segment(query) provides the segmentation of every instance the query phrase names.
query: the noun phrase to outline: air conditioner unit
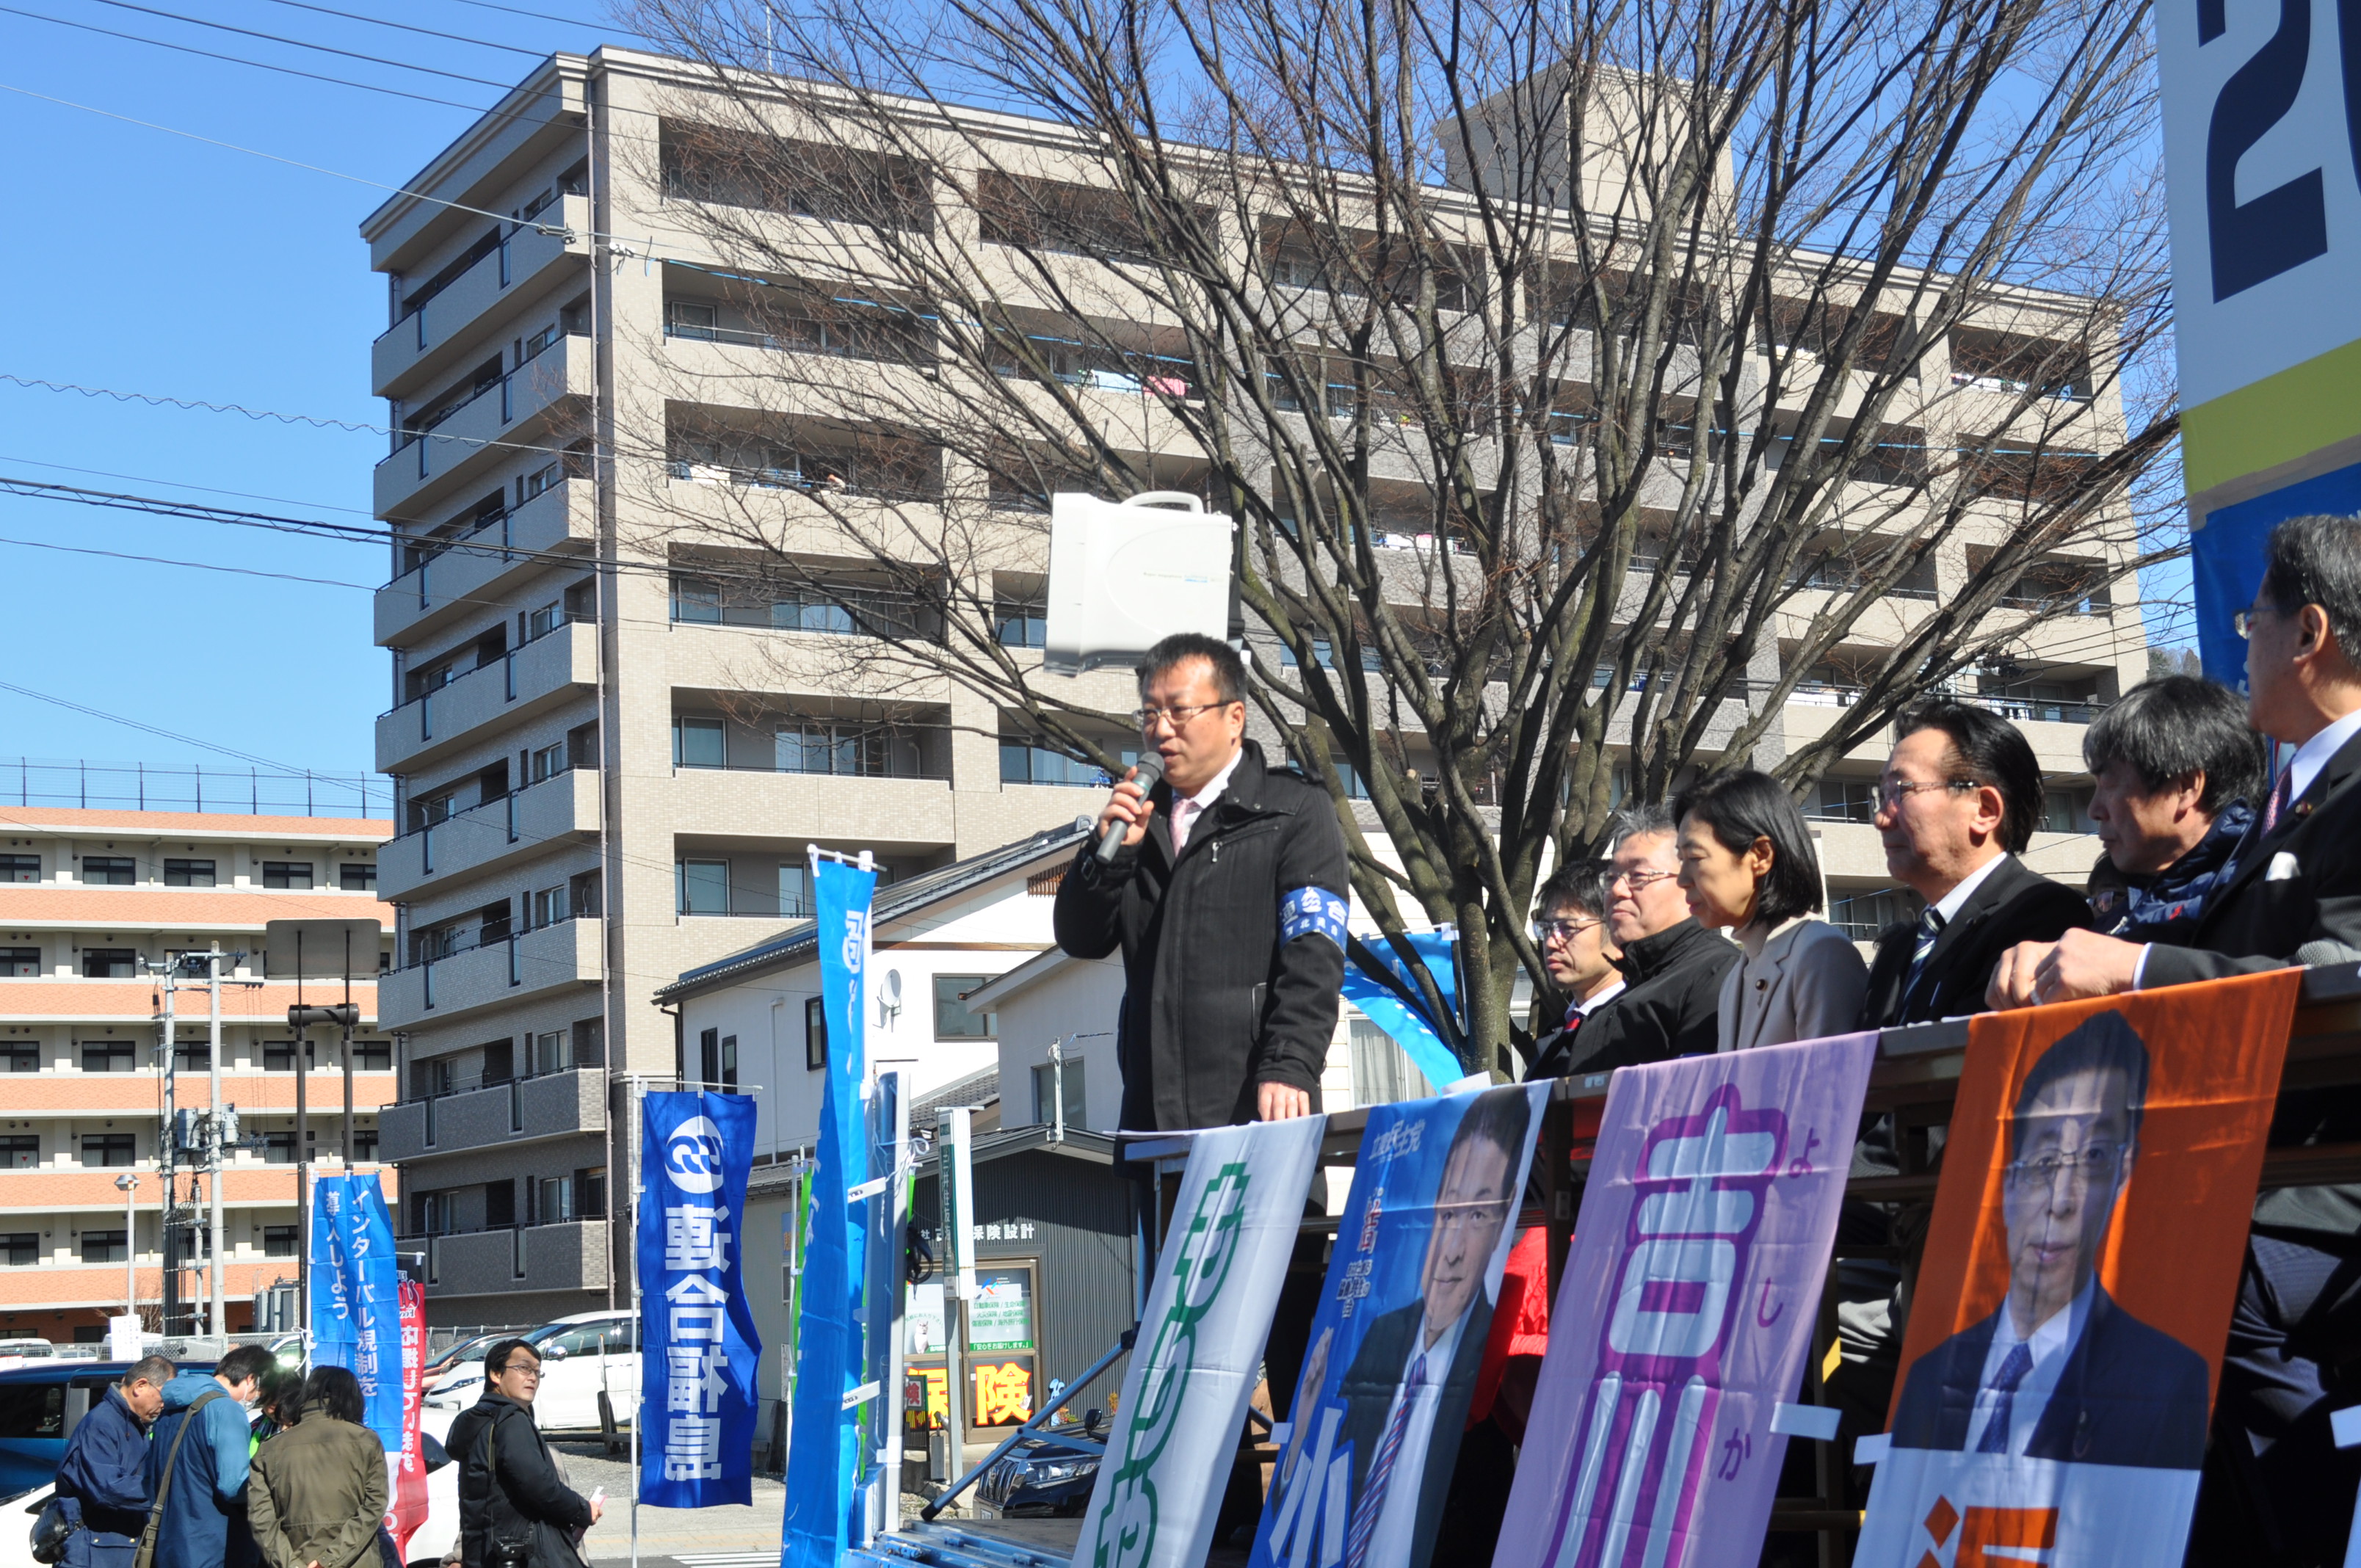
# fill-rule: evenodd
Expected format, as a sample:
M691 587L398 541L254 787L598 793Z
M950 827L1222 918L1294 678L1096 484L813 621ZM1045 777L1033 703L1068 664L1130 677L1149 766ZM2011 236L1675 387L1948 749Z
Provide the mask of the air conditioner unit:
M1200 499L1184 492L1153 491L1114 503L1078 492L1053 495L1044 669L1072 675L1104 665L1133 663L1159 640L1176 632L1195 631L1218 639L1227 636L1235 524L1229 518L1206 513Z

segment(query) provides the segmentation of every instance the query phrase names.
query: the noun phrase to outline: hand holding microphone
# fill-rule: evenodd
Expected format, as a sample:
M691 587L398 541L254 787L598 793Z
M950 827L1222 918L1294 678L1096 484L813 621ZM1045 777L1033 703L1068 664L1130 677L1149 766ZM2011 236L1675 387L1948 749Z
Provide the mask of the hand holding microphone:
M1143 838L1153 811L1147 795L1162 776L1162 758L1151 751L1140 755L1127 780L1117 784L1099 819L1101 837L1095 858L1103 864L1111 863L1121 847L1137 843Z

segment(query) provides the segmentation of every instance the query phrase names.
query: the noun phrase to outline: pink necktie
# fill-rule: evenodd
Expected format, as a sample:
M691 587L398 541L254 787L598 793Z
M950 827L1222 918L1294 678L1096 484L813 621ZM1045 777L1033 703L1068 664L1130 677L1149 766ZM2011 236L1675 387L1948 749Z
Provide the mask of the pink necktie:
M1194 801L1187 798L1180 798L1173 801L1170 820L1172 850L1177 858L1185 846L1193 817L1200 808Z
M2268 800L2260 831L2266 835L2271 830L2280 814L2287 808L2291 770L2286 770L2281 773Z

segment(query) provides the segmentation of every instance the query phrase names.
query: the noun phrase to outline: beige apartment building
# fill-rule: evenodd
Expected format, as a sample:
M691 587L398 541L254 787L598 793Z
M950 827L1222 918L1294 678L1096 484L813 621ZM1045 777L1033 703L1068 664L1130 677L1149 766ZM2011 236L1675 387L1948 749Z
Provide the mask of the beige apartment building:
M308 1146L317 1169L342 1169L345 1069L328 1031L314 1029L307 1048L306 1126L296 1125L295 1041L285 1017L297 986L262 977L264 927L272 919L379 918L390 938L393 913L376 894L378 858L391 824L373 819L22 805L0 797L0 1337L101 1340L106 1316L125 1310L127 1263L139 1310L156 1323L165 1297L164 1116L168 1093L161 966L181 954L220 948L239 954L223 991L222 1098L238 1113L240 1138L222 1174L224 1299L232 1332L251 1326L255 1292L297 1277L296 1149ZM391 1041L375 1029L376 984L352 986L362 1021L354 1053L355 1169L379 1170L391 1201L397 1173L379 1163L378 1109L392 1097ZM177 1154L172 1198L181 1329L205 1308L209 1191L198 1204L188 1154ZM208 997L202 981L177 980L169 1094L178 1108L209 1105ZM313 981L306 1001L339 1001L341 986ZM123 1178L133 1178L127 1225Z
M391 579L375 598L375 638L393 657L376 761L397 783L396 834L382 850L379 891L401 913L381 1018L398 1040L398 1099L382 1112L382 1153L403 1168L402 1233L426 1240L435 1322L534 1321L627 1299L631 1080L752 1084L751 1073L653 1004L676 976L775 937L807 913L807 847L873 850L890 880L936 869L1068 822L1098 804L1085 772L1023 743L987 700L941 677L898 684L891 733L866 727L854 619L825 598L735 593L722 523L750 504L815 507L799 490L844 483L824 447L774 442L776 367L800 355L828 367L809 380L901 373L810 322L787 332L733 314L727 269L665 181L666 150L698 114L696 71L649 53L606 49L549 59L362 225L374 269L388 277L388 326L371 347L370 380L398 432L374 476L375 510L391 533ZM2081 739L2092 711L2146 674L2138 609L2090 585L2111 560L2059 561L2017 657L1967 693L2019 719L2059 785L2033 863L2079 883L2094 850L2082 823ZM1817 801L1836 915L1864 936L1900 911L1867 817L1876 759L1866 749L1831 776ZM989 587L1004 645L1038 649L1046 540L1037 518ZM1959 333L1926 372L1947 394L2008 396L2009 334ZM1905 625L1913 605L1956 591L1965 555L1932 557L1861 632L1865 647ZM1819 731L1852 695L1834 664L1790 703L1769 751ZM1130 382L1075 367L1144 452L1172 441ZM1030 146L1046 170L1083 161L1055 127L977 114L977 133ZM2069 388L2095 451L2121 441L2121 407ZM1126 675L1084 676L1082 696L1108 710L1130 706ZM764 1095L760 1148L803 1141ZM944 211L945 227L990 248L972 214ZM970 483L934 457L929 493ZM2027 295L2012 330L2037 331L2041 301ZM738 214L789 232L801 219L785 213ZM826 530L806 535L825 574Z

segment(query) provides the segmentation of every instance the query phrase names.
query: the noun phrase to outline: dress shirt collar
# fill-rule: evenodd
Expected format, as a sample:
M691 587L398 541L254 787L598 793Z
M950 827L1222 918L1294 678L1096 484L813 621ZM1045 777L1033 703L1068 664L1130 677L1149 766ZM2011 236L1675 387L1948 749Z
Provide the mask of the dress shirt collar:
M2023 1454L2046 1408L2089 1315L2096 1288L2095 1273L2066 1308L2054 1313L2023 1341L2031 1354L2031 1366L2012 1397L2012 1422L2005 1452ZM1979 1380L1975 1428L1969 1433L1969 1449L1974 1449L1998 1399L1992 1387L2011 1350L2021 1342L2004 1299Z
M1184 798L1200 813L1211 807L1224 793L1245 754L1243 745L1233 755L1227 764L1194 794Z
M2322 729L2300 746L2290 760L2286 769L2289 784L2287 800L2290 804L2301 798L2330 759L2361 730L2361 707Z
M1628 981L1619 977L1601 989L1573 1003L1568 1010L1569 1017L1579 1015L1586 1018L1628 989Z
M2004 861L2013 857L2004 852L1995 856L1969 874L1935 904L1934 907L1946 927L1956 919L1960 910L1981 884Z

